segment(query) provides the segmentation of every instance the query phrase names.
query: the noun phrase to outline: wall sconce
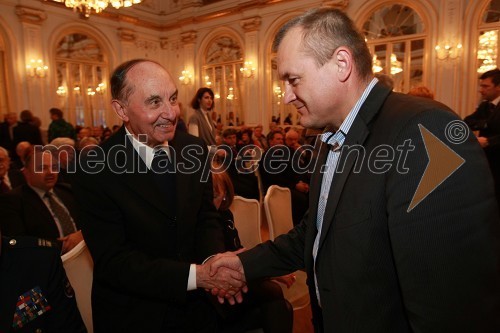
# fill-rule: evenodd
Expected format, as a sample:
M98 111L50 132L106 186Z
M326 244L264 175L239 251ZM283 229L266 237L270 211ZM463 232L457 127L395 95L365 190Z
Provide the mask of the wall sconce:
M375 73L381 72L383 69L383 67L381 65L381 61L377 59L377 55L373 55L372 62L373 63L372 67L372 71Z
M240 68L240 70L242 74L245 78L253 78L254 76L255 70L256 70L254 66L253 68L253 64L252 61L245 61L244 63L244 67Z
M402 64L402 62L397 60L397 56L393 53L391 53L391 67L390 71L391 75L394 75L399 73L403 71Z
M66 96L67 92L67 90L65 86L59 86L56 91L56 94L61 97L62 97Z
M435 46L436 54L437 59L442 60L452 59L452 60L457 58L460 56L462 49L462 44L458 43L454 43L444 42L446 43L442 43Z
M280 86L275 86L274 89L274 94L276 95L277 99L277 100L276 104L279 105L281 104L281 99L283 96L282 91Z
M48 66L44 65L42 60L40 59L37 60L31 59L29 64L27 65L26 66L27 73L29 77L37 77L42 78L46 76L46 73L48 69Z
M206 87L210 88L212 83L210 80L210 78L208 75L204 77L205 81L205 83Z
M105 85L102 81L101 83L99 83L95 90L98 93L102 95L103 93L104 95L105 89Z
M183 69L182 74L179 78L179 79L183 85L189 85L191 82L193 76L190 72L189 70L184 70Z

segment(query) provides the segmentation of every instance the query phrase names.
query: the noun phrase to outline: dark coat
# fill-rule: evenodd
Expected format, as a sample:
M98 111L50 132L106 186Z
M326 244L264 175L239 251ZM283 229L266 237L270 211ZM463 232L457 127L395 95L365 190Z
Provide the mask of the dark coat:
M174 140L168 144L175 150L176 171L173 175L175 185L171 187L161 185L136 152L123 127L109 139L97 150L101 162L93 172L87 169L80 169L74 179L73 186L77 201L80 205L80 219L83 234L94 261L94 275L92 295L93 321L96 332L159 332L165 323L181 321L186 314L186 307L198 300L197 292L186 292L190 263L200 263L210 255L223 251L224 244L220 217L213 205L213 192L210 171L210 163L206 164L207 146L201 139L178 131ZM181 149L188 146L195 148L189 157ZM199 312L193 311L190 319L194 324L198 319Z
M80 333L87 332L77 307L73 290L70 285L63 268L58 247L42 239L31 237L17 237L13 238L3 237L0 259L0 317L0 332L43 333ZM14 322L16 329L11 329ZM43 314L36 314L39 310ZM33 309L36 303L37 308Z
M445 126L459 118L445 106L434 101L391 92L379 83L371 91L355 119L343 145L351 151L342 151L339 163L343 168L336 171L330 190L322 226L317 257L314 264L312 253L317 232L316 217L322 179L321 166L325 165L329 147L322 145L310 186L310 209L305 219L289 233L239 255L242 260L247 279L269 275L279 275L305 268L307 273L313 312L317 331L342 333L387 332L407 333L414 332L500 332L500 275L499 269L500 241L500 219L494 193L492 178L483 151L471 134L462 144L451 144L446 137ZM408 209L429 161L420 126L428 130L464 159L464 163L412 210ZM384 172L378 172L370 154L384 147L393 153L381 159L393 158L392 167ZM321 306L317 302L314 281L314 271L318 282Z
M39 195L26 183L12 190L7 194L0 197L0 209L2 213L2 218L0 222L1 229L4 235L13 236L25 235L44 238L51 240L55 240L60 237L57 225L51 213ZM76 213L76 209L72 191L69 185L65 184L56 184L53 190L69 211L70 215L75 219Z

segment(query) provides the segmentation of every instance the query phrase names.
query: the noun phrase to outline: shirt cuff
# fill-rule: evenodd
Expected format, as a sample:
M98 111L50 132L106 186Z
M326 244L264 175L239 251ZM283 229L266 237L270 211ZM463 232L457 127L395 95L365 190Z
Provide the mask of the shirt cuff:
M190 266L188 280L187 287L187 291L191 291L197 289L196 276L196 264L191 264Z

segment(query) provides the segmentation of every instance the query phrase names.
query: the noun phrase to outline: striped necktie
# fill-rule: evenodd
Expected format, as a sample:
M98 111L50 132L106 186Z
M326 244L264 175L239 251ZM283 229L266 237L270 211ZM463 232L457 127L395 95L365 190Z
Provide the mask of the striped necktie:
M71 217L64 207L55 200L52 192L46 192L45 195L49 202L49 204L53 213L57 219L61 228L63 236L67 236L69 234L76 232L76 229L74 225Z

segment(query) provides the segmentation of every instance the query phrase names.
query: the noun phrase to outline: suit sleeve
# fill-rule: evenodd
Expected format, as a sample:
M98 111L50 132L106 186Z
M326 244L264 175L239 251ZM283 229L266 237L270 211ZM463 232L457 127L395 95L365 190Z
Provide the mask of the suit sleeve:
M307 212L300 224L286 234L278 236L274 241L268 241L238 255L244 267L245 275L248 280L265 277L273 277L288 274L300 269L304 269L304 246L308 217Z
M477 108L475 112L464 118L464 122L473 130L480 130L485 128L486 123L488 119L488 102L482 102Z
M21 200L20 196L11 192L7 194L0 195L0 209L2 217L0 221L0 228L3 235L9 236L13 236L22 235L26 233L25 225L22 217L21 210Z
M483 179L491 177L484 154L471 133L464 143L454 144L449 141L445 129L448 123L457 118L451 113L440 110L429 110L411 120L401 131L394 146L402 147L407 139L416 148L399 161L399 167L388 173L386 187L388 220L391 243L400 286L407 315L414 332L493 332L499 329L500 298L499 287L499 220L492 183ZM436 150L440 146L421 139L424 127L466 161L435 188L429 187L431 180L421 177L427 171L435 177L450 164L449 160L434 160L429 164L428 151ZM430 194L412 210L407 210L419 184L427 188Z
M112 176L105 172L93 174L83 172L79 172L74 179L74 188L76 199L79 205L79 218L84 238L87 243L94 261L94 279L111 288L115 288L125 294L136 295L142 298L148 298L172 301L185 301L187 294L187 283L190 263L160 257L161 253L155 253L150 249L141 249L145 245L135 244L127 237L126 222L127 218L124 214L120 200L127 201L126 205L142 205L138 202L132 202L125 192L121 198L111 197L102 187L113 186L107 178ZM143 219L149 218L144 210ZM136 225L140 225L139 219Z

